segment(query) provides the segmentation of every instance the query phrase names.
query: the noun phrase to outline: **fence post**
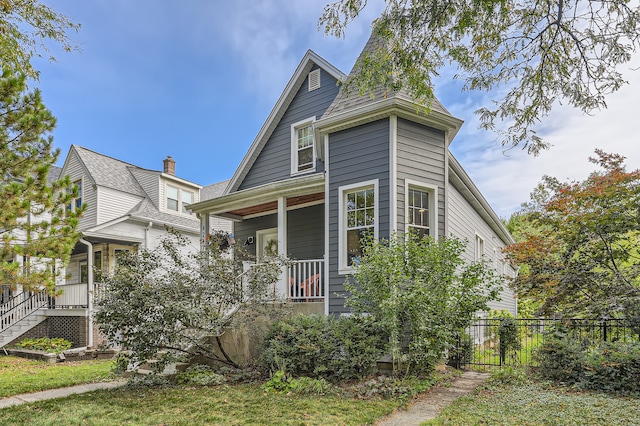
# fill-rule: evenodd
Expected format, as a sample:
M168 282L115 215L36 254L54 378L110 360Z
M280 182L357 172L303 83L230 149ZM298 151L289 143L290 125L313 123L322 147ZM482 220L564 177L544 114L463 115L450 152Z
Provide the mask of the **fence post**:
M602 323L603 341L607 342L607 319L605 318L603 318L601 322L603 322Z

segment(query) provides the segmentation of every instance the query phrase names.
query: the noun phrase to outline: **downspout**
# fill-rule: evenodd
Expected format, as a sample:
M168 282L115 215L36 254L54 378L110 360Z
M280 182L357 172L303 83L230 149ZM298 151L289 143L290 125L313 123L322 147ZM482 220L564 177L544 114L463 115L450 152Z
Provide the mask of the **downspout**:
M87 346L93 346L93 321L92 317L93 305L93 297L94 293L93 288L93 248L92 244L88 241L80 237L79 242L87 246L88 255L87 262L88 273L87 274L87 300L88 322L88 331Z
M150 221L145 229L145 249L149 250L149 236L150 230L152 227L154 222Z

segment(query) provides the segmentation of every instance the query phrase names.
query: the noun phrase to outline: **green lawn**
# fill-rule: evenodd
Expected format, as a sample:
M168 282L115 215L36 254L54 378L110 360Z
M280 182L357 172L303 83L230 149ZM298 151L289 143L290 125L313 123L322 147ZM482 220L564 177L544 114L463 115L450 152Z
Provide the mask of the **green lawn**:
M0 398L8 396L93 382L103 381L113 377L111 371L112 361L85 361L60 363L51 365L44 362L9 356L0 356Z
M591 393L575 392L565 389L553 388L537 383L528 383L519 385L505 385L493 387L474 395L459 399L443 411L438 418L423 425L577 425L587 425L591 426L640 425L640 398L630 398Z
M358 425L371 424L400 405L399 401L381 400L366 401L334 396L307 396L265 393L258 384L248 385L234 385L214 387L125 388L87 393L66 398L7 408L0 410L0 424L23 425L165 425L280 425Z

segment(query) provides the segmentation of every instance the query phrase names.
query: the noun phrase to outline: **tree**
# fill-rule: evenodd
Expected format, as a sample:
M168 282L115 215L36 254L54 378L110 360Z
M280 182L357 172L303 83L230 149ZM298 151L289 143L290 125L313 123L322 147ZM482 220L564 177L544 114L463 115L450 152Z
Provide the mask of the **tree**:
M53 140L50 134L57 121L43 104L39 90L26 92L26 77L4 70L0 81L0 284L22 285L24 290L38 290L44 288L51 292L55 290L55 279L61 266L65 266L78 236L76 230L83 208L65 209L77 195L78 189L71 184L68 177L52 181L48 180L50 168L58 159L59 151L52 148ZM23 265L13 261L17 256L22 256Z
M454 238L446 238L436 241L428 237L420 239L413 235L408 238L393 236L388 240L370 242L364 249L365 253L353 275L353 281L346 281L345 288L348 292L345 303L354 313L371 315L381 323L390 336L394 369L398 370L402 364L413 372L430 371L443 356L446 349L451 349L466 326L470 323L475 312L487 310L487 302L497 299L502 279L483 263L466 264L461 257L465 247L464 242ZM403 342L410 335L406 354L403 354Z
M42 4L37 0L0 0L0 56L2 69L24 74L31 78L37 78L38 73L31 64L31 59L35 56L48 55L50 60L56 60L51 54L46 42L50 40L61 46L64 51L70 51L76 48L67 35L67 31L80 29L80 25L72 23L67 17Z
M543 301L541 311L548 314L559 313L568 315L607 316L626 318L638 316L640 299L640 170L626 172L623 156L596 150L597 157L589 160L604 170L596 171L583 181L563 183L552 177L545 176L542 182L532 194L532 202L524 206L524 211L529 217L533 226L523 234L523 240L506 248L507 256L512 263L523 265L514 285L519 295Z
M242 260L246 258L240 247L226 245L227 238L219 234L205 250L190 250L187 239L174 232L155 249L125 254L119 258L115 272L104 279L105 286L97 302L96 320L102 332L114 343L130 350L132 363L136 364L160 357L158 366L184 357L198 356L230 366L238 366L238 362L228 355L221 338L233 325L232 321L242 313L252 320L261 315L271 314L274 300L274 285L279 279L282 263L275 258L256 265L244 272Z
M535 127L551 110L556 101L563 101L587 113L606 106L605 96L619 89L625 83L618 70L619 66L628 62L640 44L640 10L636 2L621 0L594 2L585 0L530 2L511 0L466 1L387 0L384 12L373 23L373 33L382 41L376 50L367 53L356 76L345 82L345 91L355 87L361 94L371 93L381 85L392 92L406 87L417 100L428 106L433 97L433 78L446 63L453 63L459 72L455 77L464 81L464 90L478 90L491 91L505 85L506 93L490 107L483 107L476 111L480 118L482 128L495 130L497 121L506 121L508 128L498 130L503 146L521 146L534 154L549 146L536 134ZM367 0L340 0L326 7L318 25L328 33L343 37L346 26L367 6Z

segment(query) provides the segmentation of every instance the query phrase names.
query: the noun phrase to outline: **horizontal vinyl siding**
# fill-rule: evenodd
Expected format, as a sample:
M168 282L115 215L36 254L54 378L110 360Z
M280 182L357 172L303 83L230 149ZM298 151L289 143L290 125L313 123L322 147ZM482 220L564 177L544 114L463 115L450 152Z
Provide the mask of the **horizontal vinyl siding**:
M256 243L257 245L256 231L273 228L277 228L277 214L268 215L245 220L241 222L234 222L234 236L238 244L244 244L248 237L254 237L254 244L244 246L250 255L256 257Z
M311 117L320 118L338 93L337 80L321 69L321 88L308 92L308 76L304 81L287 110L271 135L238 189L244 189L286 179L291 176L291 125ZM324 168L322 163L318 160L316 166L316 172L322 172Z
M98 218L97 216L98 224L107 222L120 217L124 215L139 203L142 199L140 197L109 188L102 187L98 187L99 205Z
M397 186L398 232L404 232L406 219L405 208L405 183L407 179L431 185L438 188L437 212L438 235L443 237L445 230L445 158L446 152L444 132L402 119L398 119L397 155Z
M154 204L158 208L160 205L159 199L160 195L160 182L159 173L150 171L131 168L130 171Z
M467 246L463 255L464 261L471 262L475 261L475 249L476 233L484 239L484 255L486 260L495 267L498 273L502 274L504 268L504 274L510 277L515 277L515 271L509 264L504 262L504 256L501 251L505 245L493 230L467 201L454 185L448 184L448 193L449 210L448 214L449 224L449 232L454 236L467 241ZM504 288L500 295L501 300L491 303L489 308L507 310L516 314L516 300L513 292L508 288ZM494 249L496 249L497 257L497 262L494 262Z
M338 274L339 238L339 187L371 180L378 179L378 222L379 238L385 238L389 237L389 126L389 118L377 121L329 135L329 254L329 293L330 297L329 306L329 313L336 314L349 311L344 307L344 298L335 295L344 293L343 285L347 276Z
M322 259L324 254L324 204L320 204L312 206L288 211L287 226L287 237L288 242L287 247L289 256L293 259Z
M71 150L64 169L62 171L62 176L69 175L71 181L74 182L81 179L83 180L83 202L86 206L83 216L79 219L79 225L78 229L82 230L93 227L97 224L97 201L96 190L94 187L95 181L88 175L84 166L74 150Z

